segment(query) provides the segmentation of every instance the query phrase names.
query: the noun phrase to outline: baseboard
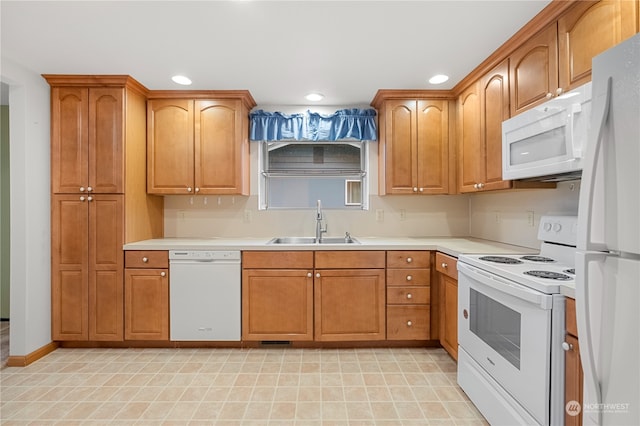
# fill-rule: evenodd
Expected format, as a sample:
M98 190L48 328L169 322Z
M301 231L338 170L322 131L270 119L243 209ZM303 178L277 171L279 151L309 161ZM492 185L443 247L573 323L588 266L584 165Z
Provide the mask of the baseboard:
M40 359L46 355L56 350L59 346L57 342L52 342L44 346L29 354L22 356L9 356L6 365L9 367L25 367L34 362Z

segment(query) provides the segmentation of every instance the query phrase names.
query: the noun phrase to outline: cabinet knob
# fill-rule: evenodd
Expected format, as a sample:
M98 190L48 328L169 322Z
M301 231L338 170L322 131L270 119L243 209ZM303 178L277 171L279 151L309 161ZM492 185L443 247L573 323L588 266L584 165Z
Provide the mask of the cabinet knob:
M553 96L554 95L550 92L548 92L545 97L547 98L545 99L551 99Z
M88 196L87 199L87 201L91 202L93 199L93 197L92 196Z
M310 278L312 278L313 275L310 271L308 274L307 272L307 277Z
M424 192L424 188L419 188L419 192Z
M417 187L413 187L413 192L417 192L418 190L418 188Z
M143 263L148 263L149 259L147 257L143 257L142 260Z
M165 277L166 275L166 273L165 272L161 272L160 275L161 277Z
M407 326L410 327L413 325L412 321L408 320L410 321L407 321Z
M569 351L573 350L573 345L567 342L563 342L562 345L562 349L565 351Z
M411 281L412 279L412 275L407 275L406 278L407 281Z
M93 190L94 189L90 186L88 187L87 188L87 192L92 192Z
M322 277L321 276L320 273L316 273L315 277L318 278Z
M191 187L187 187L187 192L192 192L192 188Z
M85 197L83 196L81 196L80 199L80 201L83 201L81 202L85 201Z
M80 192L84 192L85 190L85 188L83 187L81 187L79 188Z
M478 186L481 190L482 189L485 187L485 184L483 183L479 183Z
M406 260L407 263L412 263L413 259L410 257L409 256Z
M441 264L441 267L446 269L448 266L448 264L444 262Z
M477 189L479 189L479 185L477 182L475 185L474 183L474 188Z
M200 192L200 188L198 187L196 187L195 190L196 193Z
M412 294L410 293L409 292L406 296L407 299L412 299Z
M563 88L557 88L556 91L556 95L561 95L563 92Z

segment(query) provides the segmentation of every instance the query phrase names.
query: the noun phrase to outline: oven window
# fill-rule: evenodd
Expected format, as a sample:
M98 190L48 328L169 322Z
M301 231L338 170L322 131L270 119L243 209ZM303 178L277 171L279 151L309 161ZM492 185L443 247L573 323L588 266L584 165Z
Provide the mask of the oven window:
M471 331L519 370L520 366L521 318L519 313L473 289L470 289L470 308L471 312L470 321L470 327Z

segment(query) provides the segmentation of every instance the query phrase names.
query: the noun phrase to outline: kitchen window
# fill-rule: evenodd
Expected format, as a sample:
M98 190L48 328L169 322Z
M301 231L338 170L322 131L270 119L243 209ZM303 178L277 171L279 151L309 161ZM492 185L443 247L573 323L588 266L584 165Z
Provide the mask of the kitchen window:
M271 142L261 141L259 145L259 209L284 209L315 208L317 200L322 200L323 207L334 209L368 209L368 155L366 142L360 141L338 142Z

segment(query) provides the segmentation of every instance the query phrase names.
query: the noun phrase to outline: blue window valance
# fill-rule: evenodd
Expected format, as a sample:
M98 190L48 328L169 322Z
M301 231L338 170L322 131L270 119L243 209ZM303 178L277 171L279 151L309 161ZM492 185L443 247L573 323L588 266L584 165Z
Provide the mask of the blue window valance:
M250 113L250 140L255 141L305 140L312 141L332 141L348 139L362 141L366 140L373 141L377 140L377 128L375 118L377 112L373 109L343 109L329 115L325 115L309 111L305 113L291 114L285 114L278 112L268 112L261 110L257 110Z

